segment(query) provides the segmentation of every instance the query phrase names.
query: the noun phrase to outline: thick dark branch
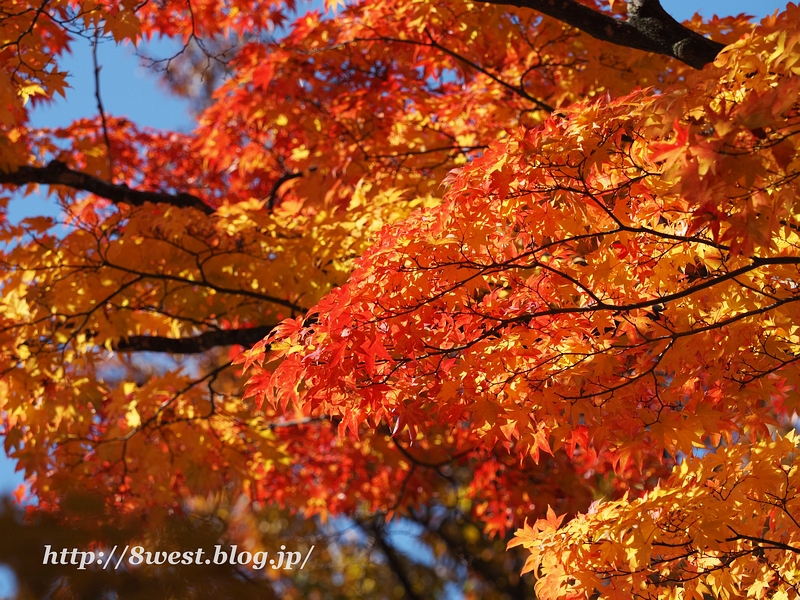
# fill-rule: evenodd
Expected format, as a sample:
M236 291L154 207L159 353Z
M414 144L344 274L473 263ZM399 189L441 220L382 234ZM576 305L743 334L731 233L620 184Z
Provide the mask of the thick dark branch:
M141 351L183 354L195 354L204 352L214 347L234 345L251 346L266 337L273 329L273 324L251 328L214 331L208 331L196 336L180 338L171 338L160 336L131 336L118 342L115 346L116 351Z
M628 20L621 20L592 9L574 0L478 0L489 4L508 5L531 9L568 24L600 40L622 46L666 55L677 59L698 70L714 60L724 45L709 39L679 23L663 9L658 0L628 0Z
M735 535L732 537L724 539L726 542L745 540L752 542L763 548L774 548L792 552L796 554L800 554L800 548L778 541L765 538L740 534L728 525L728 527Z
M404 597L410 600L421 600L421 596L416 593L412 582L410 579L400 558L395 550L384 537L381 526L377 524L368 529L374 536L378 546L386 558L389 566L391 570L400 582L405 592Z
M465 537L465 524L478 525L467 520L458 521L453 514L449 514L443 519L428 516L412 511L406 518L421 525L431 533L436 535L445 543L450 555L457 560L465 562L470 572L491 585L495 586L507 597L516 600L528 599L533 597L533 589L530 581L525 578L518 578L514 583L509 579L508 574L511 570L519 572L522 566L519 555L513 551L505 554L503 560L498 562L496 553L490 554L488 558L468 542ZM509 569L504 562L510 558L516 565ZM488 541L478 542L482 547ZM485 547L491 548L490 542Z
M60 161L51 161L46 167L23 166L13 172L0 172L0 184L8 184L20 186L33 183L51 185L63 185L78 190L89 192L106 199L116 204L123 203L135 206L140 206L148 202L166 204L182 208L195 208L207 214L213 214L214 210L199 198L187 193L172 194L160 192L134 190L125 185L116 185L79 171L72 170Z

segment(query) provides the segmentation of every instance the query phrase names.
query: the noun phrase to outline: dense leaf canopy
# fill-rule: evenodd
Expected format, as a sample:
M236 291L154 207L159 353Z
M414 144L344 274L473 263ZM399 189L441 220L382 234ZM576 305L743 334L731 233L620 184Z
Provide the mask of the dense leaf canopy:
M62 215L0 222L0 410L7 453L23 468L36 506L28 509L32 531L66 522L88 542L217 538L259 549L284 535L322 536L345 517L384 558L367 567L363 538L336 543L314 575L264 586L280 597L429 597L442 593L442 580L457 580L472 597L526 597L534 574L539 598L797 598L800 594L800 474L790 422L800 399L800 273L800 9L794 4L754 25L744 15L678 24L653 0L610 4L583 1L359 0L324 13L270 0L66 1L2 0L0 11L0 182L6 196L46 188ZM104 111L98 87L98 116L53 130L31 125L30 108L70 93L59 61L78 37L139 43L158 34L176 37L186 48L166 63L172 90L196 102L198 123L191 133L149 130ZM466 565L466 575L409 559L391 542L391 520L416 524L434 559ZM167 593L182 597L230 594L188 579ZM57 573L61 593L81 596L87 581Z

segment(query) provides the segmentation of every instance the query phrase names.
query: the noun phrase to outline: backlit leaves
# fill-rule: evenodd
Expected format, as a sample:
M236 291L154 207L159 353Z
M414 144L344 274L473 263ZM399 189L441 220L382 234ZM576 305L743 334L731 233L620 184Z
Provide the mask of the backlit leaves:
M607 44L526 9L475 3L387 0L341 4L334 16L311 12L291 20L294 3L235 2L15 4L0 15L0 163L4 182L42 183L44 175L62 216L1 223L0 406L6 450L24 469L41 510L57 513L74 491L98 493L110 514L146 515L150 525L211 501L274 504L307 517L351 516L379 537L384 519L402 515L430 526L446 511L454 545L469 542L474 522L496 537L522 526L513 543L528 550L540 597L777 597L796 592L795 438L775 433L798 408L798 256L799 10L795 5L755 27L743 18L693 20L694 29L731 45L700 72L671 59ZM121 117L78 121L59 130L28 127L29 107L66 91L58 62L77 32L132 42L164 34L197 44L237 39L220 86L205 99L193 132L145 131ZM134 201L134 192L160 193L156 202ZM79 185L76 172L107 185Z

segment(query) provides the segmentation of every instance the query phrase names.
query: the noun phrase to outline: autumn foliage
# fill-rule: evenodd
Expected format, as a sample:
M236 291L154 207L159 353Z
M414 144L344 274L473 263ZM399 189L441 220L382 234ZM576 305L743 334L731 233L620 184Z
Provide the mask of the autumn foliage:
M386 538L388 520L416 522L435 557L470 557L464 592L475 597L525 597L531 571L539 598L795 598L800 596L800 474L791 419L799 411L800 301L800 9L795 4L755 25L743 16L676 24L652 0L618 3L461 2L430 0L368 0L295 13L294 2L20 2L4 0L0 23L0 183L17 195L43 185L63 216L0 222L2 297L0 304L0 407L6 451L25 471L36 506L29 517L70 518L69 501L78 492L100 498L97 514L144 525L136 535L155 539L170 520L210 514L226 522L225 539L263 547L265 515L323 530L330 517L347 517L375 539L390 575L351 571L336 597L385 597L362 582L389 576L406 598L431 595L431 572L401 556ZM178 37L188 48L171 62L173 90L202 106L191 134L142 129L119 115L106 114L59 129L35 128L29 121L31 107L69 92L59 61L77 35L138 43L157 34ZM211 95L203 97L191 74L229 58ZM282 589L285 598L327 593L325 583L304 581Z

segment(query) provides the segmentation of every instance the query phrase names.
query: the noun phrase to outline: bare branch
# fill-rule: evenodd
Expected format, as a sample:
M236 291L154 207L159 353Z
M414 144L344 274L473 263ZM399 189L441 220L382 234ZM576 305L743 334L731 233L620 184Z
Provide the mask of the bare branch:
M622 20L592 9L574 0L478 0L486 3L531 9L570 25L600 40L621 46L657 53L675 58L698 70L714 60L725 45L709 39L679 23L663 9L658 0L628 0L628 20Z
M204 352L212 348L237 344L244 346L251 346L266 337L272 330L275 325L267 325L252 328L208 331L196 336L180 338L171 338L160 336L133 336L120 340L115 346L115 350L123 352L140 351L180 354L195 354Z
M401 559L396 551L385 538L382 525L376 523L372 526L365 529L373 535L379 548L386 558L388 565L401 584L405 593L403 597L412 600L421 600L421 596L416 593L411 580Z
M113 183L113 159L107 124L106 116L101 96L100 85L100 72L102 67L99 63L97 50L99 43L99 27L96 27L92 44L92 55L94 68L95 94L98 111L101 119L102 130L107 152L107 160L109 171L108 176L111 183Z
M213 214L214 210L198 197L187 193L170 194L162 192L134 190L123 184L113 184L88 174L73 170L60 161L51 161L46 167L23 166L12 172L0 172L0 183L20 186L33 183L51 185L63 185L78 190L90 192L98 196L109 200L116 204L128 204L134 206L141 206L148 202L167 204L181 208L195 208L208 215Z

